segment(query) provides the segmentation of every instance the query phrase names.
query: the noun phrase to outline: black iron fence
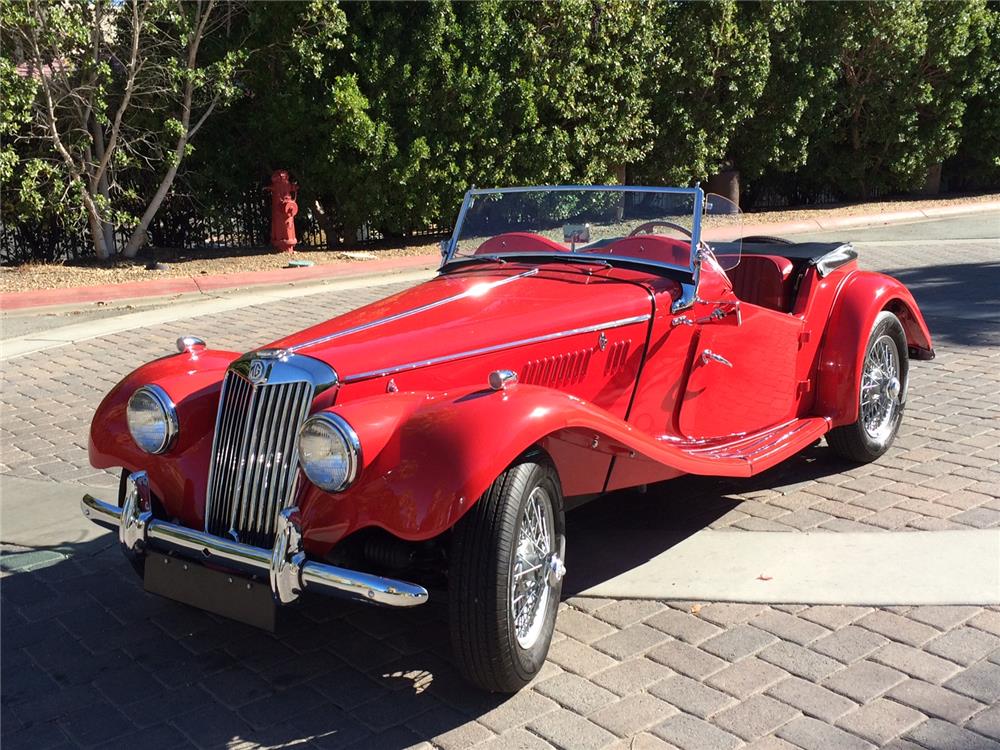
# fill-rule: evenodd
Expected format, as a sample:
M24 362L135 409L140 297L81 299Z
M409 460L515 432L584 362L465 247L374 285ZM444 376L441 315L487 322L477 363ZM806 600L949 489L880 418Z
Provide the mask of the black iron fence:
M270 248L270 208L268 195L256 187L222 207L209 206L181 197L176 197L163 205L149 229L146 245L153 248L207 251L233 249ZM86 229L65 226L56 220L17 224L0 222L0 265L13 265L31 262L70 262L94 256L94 249ZM313 208L301 205L296 220L297 249L324 249L344 246L369 246L386 240L382 233L369 224L359 227L349 239L340 226L322 221ZM442 236L451 229L433 225L406 231L394 239ZM130 231L123 229L115 233L115 253L122 253L129 239Z
M148 232L147 244L153 248L216 251L229 249L268 248L270 243L270 207L268 194L256 186L242 195L229 199L224 206L207 206L186 196L175 196L162 206ZM11 265L33 262L64 262L93 257L94 250L86 231L77 227L68 228L53 220L29 224L8 224L0 221L0 265ZM296 218L297 249L322 249L346 246L369 246L389 240L395 241L444 236L452 228L434 225L410 229L388 238L370 224L363 225L350 237L344 237L344 228L323 219L308 203L300 202L300 210ZM765 210L807 205L826 205L842 202L845 198L827 187L791 179L787 174L764 178L741 185L741 202L745 210ZM122 230L115 233L116 252L121 253L129 238L129 231ZM979 187L971 184L949 182L941 187L961 190Z

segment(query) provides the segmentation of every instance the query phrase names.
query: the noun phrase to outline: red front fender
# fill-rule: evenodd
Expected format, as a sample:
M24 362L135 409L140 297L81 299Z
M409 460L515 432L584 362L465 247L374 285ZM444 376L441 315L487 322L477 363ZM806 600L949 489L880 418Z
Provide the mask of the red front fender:
M429 539L451 528L508 465L533 445L548 448L555 441L578 452L550 450L563 481L581 487L591 478L596 492L603 488L610 456L644 456L681 472L741 476L750 474L746 462L706 457L687 452L677 444L653 438L598 407L562 392L542 387L518 384L503 391L484 390L442 393L409 393L387 394L351 402L334 408L357 430L362 448L363 469L358 484L342 494L329 494L306 482L299 497L306 546L312 554L323 555L344 536L366 526L378 526L403 539L416 540Z
M817 415L831 418L833 427L857 421L859 405L858 397L862 367L869 334L876 318L881 311L888 310L896 314L903 326L911 359L932 359L934 355L930 332L910 291L898 280L882 274L857 271L845 282L839 293L824 335L817 372L817 394L815 411Z
M152 361L134 370L115 386L101 402L92 420L89 441L89 462L96 468L123 467L132 471L146 470L154 493L162 499L169 515L178 517L195 528L204 523L204 496L220 389L225 370L238 354L224 351L204 350L195 353L186 352ZM153 382L164 389L176 406L180 427L176 443L164 455L152 455L141 450L132 439L127 426L126 409L128 401L137 388Z

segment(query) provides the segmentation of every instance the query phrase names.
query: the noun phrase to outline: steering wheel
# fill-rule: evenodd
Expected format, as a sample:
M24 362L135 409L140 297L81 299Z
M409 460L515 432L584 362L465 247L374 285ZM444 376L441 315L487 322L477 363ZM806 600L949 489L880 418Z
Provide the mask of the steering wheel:
M650 234L652 229L659 227L664 227L677 230L690 237L694 236L690 230L676 223L664 220L654 220L645 223L635 228L628 236L633 237L642 234Z

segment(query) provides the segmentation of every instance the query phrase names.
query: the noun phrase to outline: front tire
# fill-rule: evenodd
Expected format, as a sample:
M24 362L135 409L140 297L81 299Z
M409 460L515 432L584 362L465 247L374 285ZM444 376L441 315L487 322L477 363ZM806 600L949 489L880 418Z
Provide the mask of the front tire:
M489 692L516 693L537 675L545 660L553 633L562 585L565 525L561 488L555 468L540 454L523 457L506 469L455 527L451 546L449 580L449 613L451 641L461 671L467 679Z
M890 311L882 311L875 320L866 347L858 396L859 404L858 418L854 423L835 428L827 435L828 444L842 457L857 463L868 463L876 460L888 450L895 438L902 419L908 376L908 350L904 331L898 318Z

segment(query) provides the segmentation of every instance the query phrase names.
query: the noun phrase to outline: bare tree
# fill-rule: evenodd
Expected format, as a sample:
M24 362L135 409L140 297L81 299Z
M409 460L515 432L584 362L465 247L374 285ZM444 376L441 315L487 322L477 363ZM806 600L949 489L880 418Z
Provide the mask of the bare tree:
M24 137L47 145L38 158L49 162L47 172L58 185L65 215L85 217L97 256L106 259L115 253L116 226L130 229L123 253L133 258L145 242L147 231L167 195L195 135L217 106L236 94L235 74L248 55L232 32L234 16L243 10L239 3L213 0L21 0L4 8L6 33L16 37L21 71L36 83L33 124Z

